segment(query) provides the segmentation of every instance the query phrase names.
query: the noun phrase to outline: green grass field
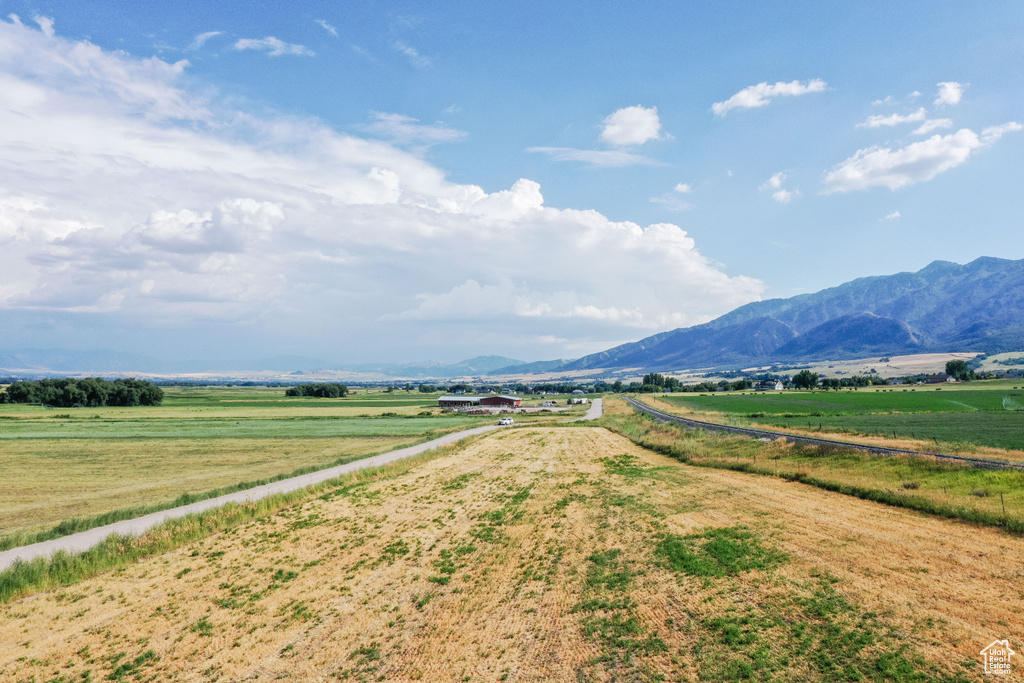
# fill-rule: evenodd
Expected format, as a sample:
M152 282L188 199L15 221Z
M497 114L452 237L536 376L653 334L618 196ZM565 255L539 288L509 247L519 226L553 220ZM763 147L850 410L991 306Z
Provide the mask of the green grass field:
M917 387L905 389L896 386L889 391L866 389L855 391L820 391L810 392L798 391L732 394L675 394L662 396L662 400L697 410L711 410L739 414L762 413L773 415L793 414L797 415L862 414L887 412L910 413L940 412L951 413L986 411L1012 412L1006 408L1024 409L1024 389L966 389L952 390L944 388L939 391L932 387Z
M732 420L784 428L843 431L852 434L874 435L937 441L936 447L959 452L972 445L1024 451L1024 388L1004 381L947 387L894 387L890 390L864 389L858 391L721 394L681 394L658 396L662 402L691 410L720 412Z

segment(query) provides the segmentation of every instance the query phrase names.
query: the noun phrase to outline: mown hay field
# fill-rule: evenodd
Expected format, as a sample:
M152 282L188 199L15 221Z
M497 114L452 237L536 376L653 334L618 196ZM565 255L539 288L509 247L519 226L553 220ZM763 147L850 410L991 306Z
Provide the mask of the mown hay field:
M73 586L0 606L0 680L366 680L410 681L983 680L977 652L995 638L1009 638L1016 649L1024 626L1024 540L990 528L959 524L763 476L682 465L599 427L550 429L533 427L494 433L393 477L337 488L307 502Z

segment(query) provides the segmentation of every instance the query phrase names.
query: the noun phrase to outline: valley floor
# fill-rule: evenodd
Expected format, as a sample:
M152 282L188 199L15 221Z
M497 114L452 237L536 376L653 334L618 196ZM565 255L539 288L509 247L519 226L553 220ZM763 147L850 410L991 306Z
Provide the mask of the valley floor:
M1024 631L1024 540L993 529L941 520L767 477L681 465L599 427L521 428L494 433L396 476L334 490L315 500L80 584L0 606L0 680L298 680L479 681L782 680L982 680L979 651L995 639L1018 638Z

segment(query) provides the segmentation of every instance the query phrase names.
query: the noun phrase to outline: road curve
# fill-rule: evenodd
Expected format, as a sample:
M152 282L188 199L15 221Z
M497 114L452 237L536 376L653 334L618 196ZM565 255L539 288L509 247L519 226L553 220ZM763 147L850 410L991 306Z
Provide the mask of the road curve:
M40 557L47 557L61 550L71 553L81 553L97 545L112 534L137 536L168 520L199 513L231 503L243 503L258 500L275 494L291 492L362 469L384 465L476 435L499 429L497 425L486 425L446 435L430 441L341 465L229 494L127 520L121 521L70 535L0 552L0 571L5 570L19 560L25 561ZM602 416L602 399L595 399L592 406L581 420L593 420Z
M622 396L635 410L661 422L672 422L691 429L699 429L744 435L755 438L784 439L798 443L813 445L839 447L864 451L883 456L905 456L938 460L946 460L979 469L1003 469L1024 470L1024 464L1004 461L946 454L893 448L773 431L727 425L685 418L659 410L630 397Z

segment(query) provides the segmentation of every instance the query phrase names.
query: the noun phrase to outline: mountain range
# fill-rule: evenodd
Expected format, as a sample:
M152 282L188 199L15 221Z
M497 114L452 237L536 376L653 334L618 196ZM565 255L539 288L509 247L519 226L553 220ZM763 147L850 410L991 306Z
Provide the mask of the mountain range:
M390 378L413 379L449 378L483 376L503 367L521 365L523 361L496 355L480 356L450 364L437 361L427 361L408 363L339 364L302 356L286 355L269 356L248 361L225 362L194 360L165 361L151 356L107 350L76 351L59 349L25 349L16 351L0 351L0 374L27 376L67 373L128 374L146 373L169 374L218 372L232 371L237 373L264 371L292 372L298 382L303 374L317 375L326 372L344 372L355 373L370 381L383 381Z
M589 375L619 369L665 371L712 368L727 369L764 365L911 353L973 351L990 353L1024 350L1024 261L982 257L964 265L937 260L918 272L860 278L816 293L749 303L705 324L668 331L580 358L527 363L502 356L481 356L450 364L434 361L413 363L341 364L297 356L277 356L230 364L199 361L166 362L147 356L109 351L75 351L44 349L0 352L0 367L20 372L142 372L177 373L237 369L241 363L253 370L298 371L294 375L317 373L314 369L358 373L375 382L393 378L420 380L497 375L507 376L584 371Z
M937 260L918 272L860 278L820 292L747 304L708 323L665 332L574 360L525 364L501 369L500 374L627 368L650 370L676 370L712 367L743 367L777 362L840 359L906 353L973 351L992 353L1024 349L1024 261L982 257L964 265Z

